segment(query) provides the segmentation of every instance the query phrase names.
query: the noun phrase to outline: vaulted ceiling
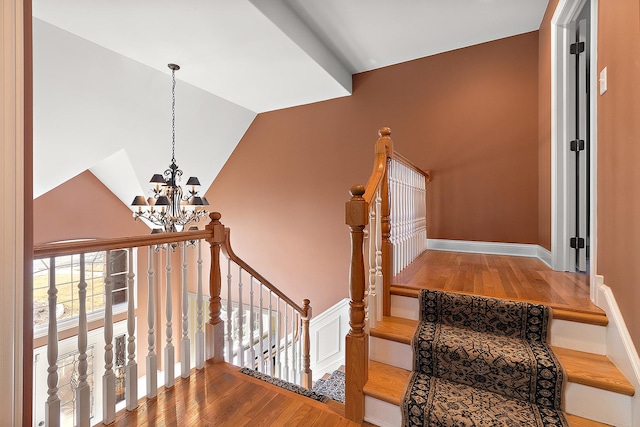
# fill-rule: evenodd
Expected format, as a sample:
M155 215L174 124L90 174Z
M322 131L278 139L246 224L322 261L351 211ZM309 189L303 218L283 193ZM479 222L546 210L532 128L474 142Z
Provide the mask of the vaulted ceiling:
M176 75L176 161L186 175L198 175L206 191L258 113L351 95L352 74L539 29L548 0L243 0L192 0L181 2L162 0L84 0L34 0L34 196L39 196L89 168L126 205L137 195L145 192L150 176L167 168L171 154L171 78L167 63L174 62L182 66Z

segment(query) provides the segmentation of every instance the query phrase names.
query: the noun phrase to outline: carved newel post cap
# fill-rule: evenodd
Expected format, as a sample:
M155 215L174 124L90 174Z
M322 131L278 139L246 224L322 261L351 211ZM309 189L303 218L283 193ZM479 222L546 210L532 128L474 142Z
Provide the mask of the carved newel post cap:
M380 137L389 136L391 135L391 129L388 127L384 127L380 128L378 133Z
M221 213L217 212L213 212L209 214L210 219L214 221L217 221L221 219Z
M350 195L355 198L360 198L364 195L365 191L365 187L362 185L355 185L350 188Z

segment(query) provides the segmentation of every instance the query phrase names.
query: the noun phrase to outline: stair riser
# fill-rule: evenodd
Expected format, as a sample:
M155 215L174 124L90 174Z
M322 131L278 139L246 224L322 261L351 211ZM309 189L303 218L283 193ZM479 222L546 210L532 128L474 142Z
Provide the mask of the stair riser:
M370 337L370 359L376 361L408 370L413 370L413 351L411 345L396 342L376 337Z
M551 344L560 347L597 354L606 354L606 327L557 319L551 321ZM405 318L413 320L418 320L418 304L416 298L395 295L391 295L391 316Z
M619 427L632 427L631 417L632 411L632 398L628 396L583 385L569 382L565 387L565 412L585 418Z
M563 320L553 319L551 322L551 345L595 354L606 355L606 327Z
M402 425L402 416L400 406L395 405L369 396L365 396L365 421L380 427L397 427Z

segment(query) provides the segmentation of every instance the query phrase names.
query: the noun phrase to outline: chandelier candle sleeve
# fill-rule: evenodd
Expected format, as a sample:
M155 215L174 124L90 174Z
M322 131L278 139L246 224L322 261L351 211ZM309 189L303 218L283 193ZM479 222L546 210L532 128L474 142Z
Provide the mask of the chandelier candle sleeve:
M135 197L131 205L137 206L138 210L133 212L134 219L141 218L161 228L152 230L155 232L176 232L186 230L185 226L208 216L208 211L199 207L210 205L206 197L200 196L196 190L200 183L197 177L189 177L185 186L191 187L185 192L179 184L183 173L176 164L175 155L175 89L176 83L175 72L181 68L175 64L168 64L172 74L172 156L169 168L165 170L163 174L154 174L149 182L154 186L151 190L153 194L147 198L141 195Z

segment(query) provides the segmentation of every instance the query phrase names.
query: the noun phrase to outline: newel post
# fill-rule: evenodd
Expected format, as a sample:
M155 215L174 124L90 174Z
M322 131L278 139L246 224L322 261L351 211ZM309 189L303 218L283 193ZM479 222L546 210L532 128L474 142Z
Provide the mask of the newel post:
M312 311L309 299L303 299L303 306L304 316L302 319L302 361L303 365L302 380L302 386L309 389L312 389L312 371L310 368L310 344L309 325L312 314Z
M387 166L381 185L381 191L380 193L382 201L381 206L382 268L383 280L382 290L383 300L383 316L390 316L391 298L390 289L393 276L393 246L390 239L391 235L391 225L390 218L391 210L389 186L389 171L390 161L393 155L393 142L390 137L391 133L391 128L384 127L379 130L379 138L376 144L376 152L384 152L387 159Z
M346 337L346 367L345 400L345 414L347 418L356 422L362 422L364 418L364 399L363 388L367 380L369 360L368 348L368 335L365 330L365 305L364 301L365 283L363 246L364 230L368 220L368 205L364 198L365 188L359 184L350 188L351 200L346 203L346 224L350 227L351 241L350 291L350 330Z
M209 224L204 228L210 232L210 235L205 239L209 242L211 250L211 262L209 284L209 298L210 318L206 325L206 360L213 359L214 362L224 362L224 357L223 353L224 347L224 323L220 317L221 301L220 245L225 241L225 234L224 225L220 222L221 214L217 212L214 212L209 215L211 220Z

